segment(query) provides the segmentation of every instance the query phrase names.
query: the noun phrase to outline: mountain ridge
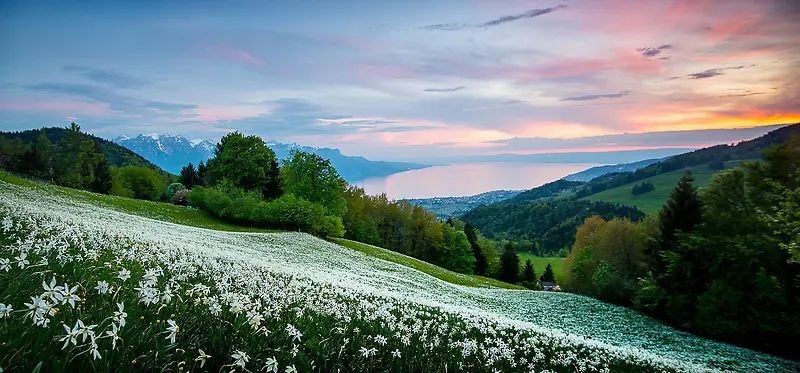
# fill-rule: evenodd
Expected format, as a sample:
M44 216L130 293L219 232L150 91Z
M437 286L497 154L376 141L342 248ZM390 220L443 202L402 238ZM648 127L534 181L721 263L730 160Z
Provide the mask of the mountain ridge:
M170 172L178 174L181 168L189 163L197 164L206 161L212 157L217 143L207 139L189 139L183 135L148 133L138 135L134 137L120 136L114 138L113 142L131 150L153 163ZM430 167L422 164L403 162L372 161L360 156L344 156L339 149L331 148L320 148L292 143L282 143L272 140L264 143L273 150L279 160L287 159L292 150L299 150L316 154L330 161L344 179L351 183L370 178L387 176L399 172Z

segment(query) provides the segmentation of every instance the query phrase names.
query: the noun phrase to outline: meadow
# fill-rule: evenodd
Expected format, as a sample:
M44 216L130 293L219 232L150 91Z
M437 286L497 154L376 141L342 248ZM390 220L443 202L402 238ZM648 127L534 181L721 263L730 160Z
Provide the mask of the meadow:
M537 277L543 274L547 265L550 264L553 270L557 282L563 282L564 275L563 268L563 263L566 258L556 257L543 257L537 256L529 252L517 252L520 260L520 268L524 268L526 260L531 260L533 266Z
M449 283L418 270L301 233L236 232L179 224L171 211L161 221L53 188L0 183L0 367L5 371L69 372L76 371L158 371L347 372L454 371L495 372L552 372L797 371L800 364L677 331L637 312L573 294L462 286Z
M593 201L601 201L633 206L638 208L648 214L657 214L682 176L690 169L695 180L693 184L697 187L701 188L710 182L714 174L720 171L710 169L704 165L703 166L693 167L682 170L673 171L648 178L637 182L624 185L591 195L582 199ZM655 188L654 190L643 194L635 195L632 192L634 185L639 184L646 181L651 182Z

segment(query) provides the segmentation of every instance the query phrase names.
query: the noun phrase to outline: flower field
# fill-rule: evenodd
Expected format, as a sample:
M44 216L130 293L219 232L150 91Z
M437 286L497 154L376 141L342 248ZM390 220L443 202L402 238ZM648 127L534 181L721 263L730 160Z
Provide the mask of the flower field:
M800 364L679 332L633 311L572 294L466 287L447 283L418 271L300 233L244 233L216 231L149 219L105 208L42 188L30 188L0 182L0 369L5 372L151 371L352 372L530 372L658 372L691 371L790 372L800 370Z

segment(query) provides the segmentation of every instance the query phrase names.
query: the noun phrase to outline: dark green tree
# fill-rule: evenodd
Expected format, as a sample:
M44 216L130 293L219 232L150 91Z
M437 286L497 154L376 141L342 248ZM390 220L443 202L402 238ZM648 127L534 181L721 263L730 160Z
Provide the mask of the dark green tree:
M270 178L276 173L272 169L276 165L274 152L266 146L262 139L256 136L245 136L238 132L232 132L223 137L217 145L214 158L208 163L213 165L213 171L215 178L247 191L255 190L260 191L264 196L272 193L267 190L267 186L272 184Z
M95 154L96 160L94 164L93 176L94 177L90 184L90 189L92 192L104 194L109 194L113 186L113 176L111 167L102 152L97 151Z
M42 128L38 137L37 137L35 145L33 150L35 155L35 164L36 176L47 180L51 180L53 176L53 145L47 136L44 128Z
M701 223L702 219L701 201L693 184L694 179L688 171L680 180L670 195L659 214L659 234L655 241L650 243L646 251L649 269L657 274L664 273L665 265L663 258L664 253L673 247L677 233L691 233L695 227Z
M515 251L515 248L513 242L509 241L505 246L503 253L500 259L499 279L506 282L514 284L518 282L519 276L519 258Z
M340 176L329 160L323 158L315 154L295 150L291 152L289 157L285 162L281 170L281 182L283 189L299 198L322 204L326 209L329 215L336 216L343 216L347 211L347 202L345 198L346 183Z
M205 177L206 179L207 168L206 164L202 161L198 164L197 171L197 182L196 184L200 186L205 186L206 184Z
M534 282L536 278L536 275L535 270L530 259L527 259L523 270L523 281L528 282Z
M540 279L543 282L555 282L555 278L553 270L551 265L548 263L543 274Z
M197 171L191 162L186 166L182 167L179 179L181 184L186 188L190 189L197 185L199 181L199 176ZM169 194L167 198L172 198Z
M470 223L466 223L464 227L464 231L466 235L470 245L473 255L475 259L474 270L474 274L482 276L486 276L488 268L488 264L487 259L481 248L478 243L478 235L476 230Z

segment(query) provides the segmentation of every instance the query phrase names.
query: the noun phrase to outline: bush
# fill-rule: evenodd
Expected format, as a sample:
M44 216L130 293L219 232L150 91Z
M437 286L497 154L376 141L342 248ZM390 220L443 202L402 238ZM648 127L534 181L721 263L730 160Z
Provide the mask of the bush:
M193 206L204 210L215 216L242 224L272 228L306 231L321 236L340 237L344 235L344 228L341 218L326 215L326 209L320 204L297 198L293 195L288 193L275 200L265 201L257 191L246 192L240 188L225 186L218 186L212 188L196 187L189 193L188 202Z
M127 166L119 169L119 179L124 188L132 191L134 199L155 200L159 197L159 193L161 182L156 172L148 168L133 166Z
M168 200L172 200L173 197L177 191L188 189L182 184L180 183L173 183L168 186L166 195Z
M175 192L171 199L172 203L177 205L186 206L188 205L188 197L190 193L188 189L183 189Z
M206 202L206 196L207 188L200 186L195 186L188 195L188 201L189 205L195 207L199 209L205 209L206 207L205 200Z

